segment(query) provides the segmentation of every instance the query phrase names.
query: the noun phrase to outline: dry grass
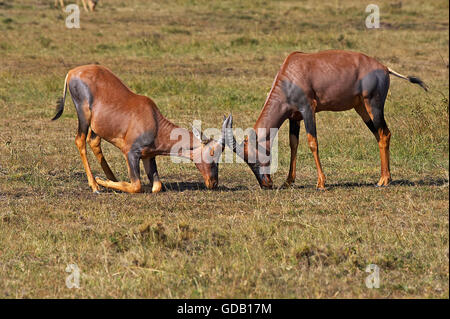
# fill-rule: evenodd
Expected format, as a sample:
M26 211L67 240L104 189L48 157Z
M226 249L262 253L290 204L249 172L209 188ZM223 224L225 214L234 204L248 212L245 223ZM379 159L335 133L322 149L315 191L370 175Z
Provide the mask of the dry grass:
M303 298L327 297L414 298L449 298L448 105L448 1L404 1L401 8L380 0L382 29L365 30L365 6L358 1L337 1L327 4L315 1L126 1L112 0L101 2L95 14L81 14L81 30L69 30L64 27L65 14L51 7L54 1L0 1L0 279L0 297L14 298L37 297L115 297L202 298L206 297ZM52 123L53 102L60 96L66 71L78 65L97 62L109 67L135 91L152 97L166 116L186 128L195 118L203 121L203 127L219 127L222 115L233 110L236 126L247 128L254 123L275 75L285 56L293 50L314 51L333 48L348 49L367 53L400 72L420 76L432 87L429 94L403 80L393 79L386 106L386 119L393 134L391 146L393 186L382 189L372 187L379 177L379 150L372 136L355 112L318 114L318 129L321 157L330 188L324 192L315 191L316 173L302 127L295 188L262 192L249 169L244 164L225 164L220 167L220 188L216 191L204 190L201 177L193 164L173 164L169 158L157 158L166 193L133 195L109 192L94 196L89 189L74 140L77 123L71 100L61 120ZM273 181L280 186L287 174L289 159L287 125L280 130L280 164ZM104 143L105 156L120 179L128 179L121 152ZM77 263L82 272L81 289L71 290L65 287L66 264ZM381 289L365 288L366 266L372 262L381 268ZM101 176L100 166L89 153L92 169Z

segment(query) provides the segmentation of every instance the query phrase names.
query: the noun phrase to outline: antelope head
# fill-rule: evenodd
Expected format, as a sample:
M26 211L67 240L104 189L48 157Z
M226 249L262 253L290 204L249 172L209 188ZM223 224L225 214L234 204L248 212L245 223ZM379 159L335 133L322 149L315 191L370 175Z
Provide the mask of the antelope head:
M268 189L272 188L273 184L270 174L270 161L263 163L260 160L260 153L265 151L267 156L267 149L260 145L256 132L252 129L250 136L246 137L241 144L237 144L235 137L232 130L233 119L231 114L226 118L224 119L222 127L222 137L225 137L225 144L237 154L241 158L246 162L257 179L260 187Z
M194 162L196 166L201 173L204 179L207 188L212 189L218 186L218 171L219 159L225 147L225 139L223 133L217 141L211 138L206 137L201 131L194 127L193 128L193 134L196 139L200 142L193 150L193 156Z

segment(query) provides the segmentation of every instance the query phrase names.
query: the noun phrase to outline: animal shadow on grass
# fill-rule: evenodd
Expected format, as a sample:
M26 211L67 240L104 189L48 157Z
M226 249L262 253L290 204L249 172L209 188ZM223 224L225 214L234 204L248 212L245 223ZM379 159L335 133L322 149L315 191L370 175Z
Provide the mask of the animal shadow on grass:
M163 183L163 191L169 191L182 192L188 190L208 190L203 182L169 182L167 183ZM246 190L249 189L243 186L229 187L228 187L220 185L216 188L209 191L231 191Z
M203 182L163 182L162 192L172 192L197 191L203 191L208 190ZM403 179L398 180L394 180L386 187L399 186L442 186L448 184L450 180L443 178L428 178L415 181ZM359 182L343 182L339 183L326 184L326 189L341 188L375 187L376 183ZM250 190L247 186L240 186L228 187L220 184L218 187L209 191L221 191L225 192L236 191ZM296 189L311 189L316 187L312 184L310 185L293 185L286 188ZM148 184L142 184L142 193L152 193L152 186ZM120 191L104 188L100 192L103 193L111 193L120 192ZM85 173L73 173L73 177L81 178L85 177ZM277 190L285 189L286 187L280 186L281 187L276 187L272 190ZM386 188L385 186L380 188Z
M164 192L174 192L195 191L199 190L204 191L208 190L203 182L166 182L162 181L163 187L161 191ZM62 180L67 182L75 180L78 180L84 183L87 183L86 174L83 172L75 172L68 176L61 177L63 176L55 177L59 180ZM239 186L229 187L222 185L220 185L216 188L209 191L224 191L222 192L237 191L248 190L248 188L244 186ZM152 193L152 185L148 184L143 181L141 193ZM123 193L120 191L111 189L102 187L100 193ZM105 177L99 175L94 175L100 177L104 179Z
M449 180L444 178L432 178L428 179L423 179L416 181L407 180L403 179L397 180L392 181L387 187L388 188L394 186L443 186L449 183ZM372 183L362 182L361 183L355 182L343 182L339 183L326 184L326 189L341 188L347 188L370 187L376 187L376 183ZM283 186L278 187L278 189L284 189L288 188L295 189L312 189L316 187L312 184L308 185L292 185L287 187ZM379 187L381 188L387 188L386 187Z
M449 180L442 178L432 178L428 179L423 179L415 181L402 179L398 180L393 180L387 187L398 186L442 186L448 184ZM344 182L342 183L327 184L326 187L330 189L335 188L346 188L367 187L376 187L376 183L370 183L364 182L360 183L356 182ZM301 186L300 186L299 188L305 188ZM387 188L385 187L380 188Z
M161 192L173 192L196 191L221 191L225 192L243 190L248 190L248 188L241 186L233 187L219 186L216 188L211 190L207 189L203 182L198 182L163 182L163 187ZM143 184L142 187L141 193L148 194L152 194L152 185L147 184ZM101 193L123 193L120 191L106 188L102 188Z
M397 186L397 185L402 186L441 186L445 185L449 183L449 179L439 178L432 178L430 179L424 179L416 181L404 180L396 180L392 181L390 185Z

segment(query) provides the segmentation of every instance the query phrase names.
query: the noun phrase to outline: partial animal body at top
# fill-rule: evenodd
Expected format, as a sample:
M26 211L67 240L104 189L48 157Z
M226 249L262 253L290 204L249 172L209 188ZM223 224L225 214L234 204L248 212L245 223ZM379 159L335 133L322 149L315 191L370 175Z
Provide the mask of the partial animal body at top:
M85 11L87 12L89 7L90 12L91 11L94 11L97 5L99 0L81 0ZM58 7L59 4L63 10L65 6L64 4L64 0L55 0L55 7ZM77 0L77 5L79 2L79 0Z
M228 145L241 157L247 162L262 188L271 188L273 184L270 174L261 169L270 166L270 161L262 162L257 160L260 152L270 153L273 137L268 135L270 128L278 129L285 121L289 119L289 139L291 151L290 168L285 185L290 185L295 182L296 172L296 158L299 139L300 121L304 122L309 147L313 155L318 175L317 188L325 189L325 176L320 162L316 128L316 113L322 111L343 111L355 109L377 140L379 147L381 162L381 177L377 184L379 186L387 186L391 181L389 158L389 148L391 133L386 123L384 115L384 107L390 83L390 74L420 85L427 91L426 85L418 78L402 75L385 66L373 58L361 53L338 50L331 50L314 53L293 52L286 58L277 75L261 112L254 126L254 136L261 129L265 129L266 134L255 136L256 142L252 144L247 138L242 144L238 145L232 133L232 117L227 118L223 124L227 132L226 140ZM256 161L249 161L250 157Z
M96 65L87 65L75 68L69 71L66 76L62 98L58 101L57 113L52 120L58 119L63 113L67 89L69 90L76 109L78 120L78 129L75 142L80 154L86 173L89 185L95 193L99 191L99 185L126 192L135 193L141 191L140 170L139 161L143 161L144 167L152 186L152 192L159 192L162 188L157 169L155 157L159 155L165 155L182 157L193 160L201 173L208 188L215 188L218 183L218 160L225 146L222 136L218 141L207 138L199 131L195 129L193 133L179 127L167 120L161 113L154 102L148 97L135 94L118 78L107 68ZM118 182L102 153L101 144L102 139L106 140L121 150L125 158L127 164L130 182ZM86 140L108 179L94 178L86 154ZM177 139L172 137L172 132L176 132Z

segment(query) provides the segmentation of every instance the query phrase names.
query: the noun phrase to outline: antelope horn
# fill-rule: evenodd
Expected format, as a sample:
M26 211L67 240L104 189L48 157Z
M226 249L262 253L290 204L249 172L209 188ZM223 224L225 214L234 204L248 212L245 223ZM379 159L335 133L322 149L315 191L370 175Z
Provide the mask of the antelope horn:
M224 136L226 145L234 151L237 155L243 159L244 159L244 150L243 143L240 145L238 145L232 131L232 125L233 119L231 114L225 119L224 120L222 128L222 136Z

